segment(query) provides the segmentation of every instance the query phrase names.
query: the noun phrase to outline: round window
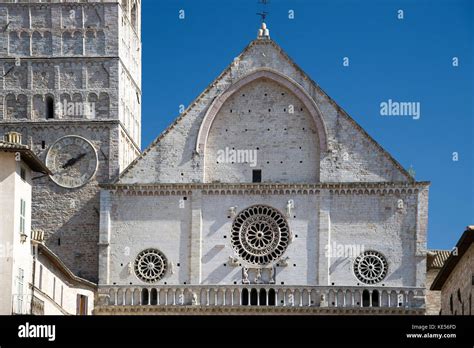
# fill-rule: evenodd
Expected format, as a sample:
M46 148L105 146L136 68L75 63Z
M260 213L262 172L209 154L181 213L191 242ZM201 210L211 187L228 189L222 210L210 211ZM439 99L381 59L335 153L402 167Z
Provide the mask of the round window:
M251 264L262 265L268 264L282 256L286 249L290 241L290 233L287 221L281 213L270 207L261 205L257 205L248 208L239 213L234 220L232 227L231 243L234 250L242 259Z
M134 269L137 277L145 282L151 283L159 280L163 278L166 273L168 267L168 263L166 258L163 253L156 249L146 249L138 254L135 261L135 265Z
M376 251L366 251L357 257L354 263L354 272L357 278L362 282L366 284L373 284L377 283L381 281L386 277L388 270L388 265L386 260L384 256L380 253Z

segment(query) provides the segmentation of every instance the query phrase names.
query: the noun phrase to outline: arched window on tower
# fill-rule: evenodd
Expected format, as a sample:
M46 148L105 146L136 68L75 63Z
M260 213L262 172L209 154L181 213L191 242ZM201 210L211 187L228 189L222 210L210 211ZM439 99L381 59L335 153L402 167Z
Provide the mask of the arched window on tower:
M54 98L51 96L47 96L45 100L46 106L45 104L46 119L54 119L55 117L54 102Z

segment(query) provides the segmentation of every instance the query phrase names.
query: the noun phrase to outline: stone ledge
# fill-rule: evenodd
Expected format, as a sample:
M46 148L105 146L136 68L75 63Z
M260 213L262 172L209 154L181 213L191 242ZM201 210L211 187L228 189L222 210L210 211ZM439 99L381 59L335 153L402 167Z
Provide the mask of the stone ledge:
M246 306L231 307L223 306L96 306L93 312L94 315L245 315L249 314L256 315L355 315L425 315L425 308L410 309L406 308L375 308L353 307L349 308L339 307L327 307L323 308L319 307L268 307Z
M306 195L319 194L323 191L333 194L381 195L388 194L417 194L421 190L429 186L430 182L418 182L414 183L402 182L388 182L356 183L352 182L350 183L326 183L304 184L282 184L272 183L250 184L200 183L158 184L102 184L101 188L113 191L112 194L118 195L141 196L170 195L192 195L192 190L202 190L202 195L231 195L248 194L262 195L269 194L273 195L292 194L301 194Z

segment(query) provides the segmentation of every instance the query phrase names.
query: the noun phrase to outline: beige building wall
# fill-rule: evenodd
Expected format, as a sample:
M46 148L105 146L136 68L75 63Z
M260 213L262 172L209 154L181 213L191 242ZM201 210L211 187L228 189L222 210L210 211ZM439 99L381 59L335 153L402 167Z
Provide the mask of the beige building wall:
M49 250L45 250L44 246L38 248L38 252L34 264L34 281L32 285L32 289L35 300L39 304L38 312L33 314L56 315L74 315L85 314L89 315L92 313L94 301L94 284L88 282L76 277L68 270L63 268L62 262L57 259ZM81 303L80 296L83 296L83 310L81 313ZM42 307L43 313L40 312Z
M22 160L17 161L15 152L0 152L0 269L0 278L2 282L0 289L0 315L24 314L28 309L29 288L28 284L31 279L31 248L30 244L31 226L31 182L32 172ZM22 198L25 202L24 227L24 237L20 233L20 210ZM21 167L25 169L25 181L20 177Z
M7 150L0 152L0 309L0 315L23 314L57 315L68 314L91 314L93 308L95 285L74 275L54 253L37 241L44 239L42 234L31 230L32 198L32 178L40 173L34 174L33 170L48 170L44 167L39 169L40 163L37 158L32 158L33 154L21 144L2 143ZM18 145L18 153L14 150Z

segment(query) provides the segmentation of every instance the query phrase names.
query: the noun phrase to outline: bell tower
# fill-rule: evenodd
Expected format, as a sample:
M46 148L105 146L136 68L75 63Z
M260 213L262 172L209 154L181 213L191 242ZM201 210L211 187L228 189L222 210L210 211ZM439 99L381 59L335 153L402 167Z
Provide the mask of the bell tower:
M21 133L24 141L50 168L54 175L35 178L33 187L32 230L44 233L47 244L75 274L96 282L98 270L99 185L111 181L140 153L141 133L141 0L78 1L73 0L51 1L30 0L30 1L0 3L0 137L12 130Z

